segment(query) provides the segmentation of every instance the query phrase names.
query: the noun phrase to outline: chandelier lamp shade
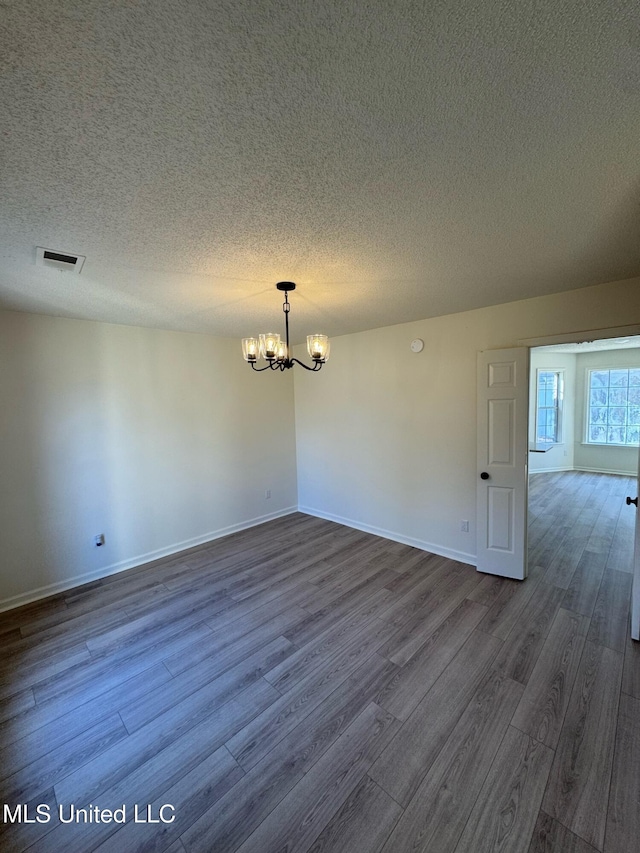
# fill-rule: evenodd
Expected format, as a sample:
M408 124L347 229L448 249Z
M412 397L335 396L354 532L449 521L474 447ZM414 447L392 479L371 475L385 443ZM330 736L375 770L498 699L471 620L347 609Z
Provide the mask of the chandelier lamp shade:
M287 294L295 290L296 286L294 282L279 282L276 286L278 290L284 292L285 298L283 305L283 310L285 318L285 336L283 340L279 334L270 332L261 334L256 338L252 337L242 339L242 350L244 359L251 365L252 369L258 372L266 370L278 370L283 371L291 368L296 364L312 372L319 371L329 358L330 344L327 335L315 334L307 335L307 351L313 363L313 367L308 365L290 355L289 330L289 317L290 305ZM258 359L266 360L266 365L257 367Z

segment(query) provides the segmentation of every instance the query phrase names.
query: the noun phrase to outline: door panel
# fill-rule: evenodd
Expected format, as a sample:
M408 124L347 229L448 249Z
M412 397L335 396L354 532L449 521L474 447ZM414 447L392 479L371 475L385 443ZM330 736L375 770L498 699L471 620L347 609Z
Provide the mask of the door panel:
M487 545L490 550L497 550L509 552L513 552L513 543L512 538L515 524L514 515L514 488L488 486L488 538Z
M487 458L487 465L506 465L510 466L514 465L515 417L515 410L514 401L510 399L489 399L488 404L488 415L489 419L488 432L488 440L489 444Z
M526 575L527 466L528 462L528 348L487 351L478 354L478 371L477 520L478 542L477 567L479 571L522 580Z

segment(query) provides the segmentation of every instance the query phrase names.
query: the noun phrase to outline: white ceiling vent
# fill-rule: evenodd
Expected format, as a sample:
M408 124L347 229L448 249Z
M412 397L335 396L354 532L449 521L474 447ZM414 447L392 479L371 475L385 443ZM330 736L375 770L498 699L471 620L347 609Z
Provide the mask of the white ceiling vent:
M43 266L62 271L80 273L86 257L75 254L68 253L42 247L36 247L36 265Z

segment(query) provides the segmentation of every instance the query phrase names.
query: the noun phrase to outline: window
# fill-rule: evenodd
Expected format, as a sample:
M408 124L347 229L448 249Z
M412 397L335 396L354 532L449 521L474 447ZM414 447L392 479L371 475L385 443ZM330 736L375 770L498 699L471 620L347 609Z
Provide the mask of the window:
M640 368L625 369L593 370L588 371L587 443L617 445L638 446L640 439Z
M564 383L563 371L537 369L537 376L536 443L543 444L560 443L562 439L562 406Z

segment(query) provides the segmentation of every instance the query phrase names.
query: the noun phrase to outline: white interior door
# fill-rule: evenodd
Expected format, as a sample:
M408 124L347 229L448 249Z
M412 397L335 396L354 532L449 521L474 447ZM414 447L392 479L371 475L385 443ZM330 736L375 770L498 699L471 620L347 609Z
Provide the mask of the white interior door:
M529 352L527 347L478 352L477 459L477 571L523 580L527 572L527 479L528 457L528 364Z
M638 455L638 480L636 486L636 509L634 558L631 613L631 635L634 640L640 640L640 526L640 518L637 506L639 490L640 490L640 449Z

